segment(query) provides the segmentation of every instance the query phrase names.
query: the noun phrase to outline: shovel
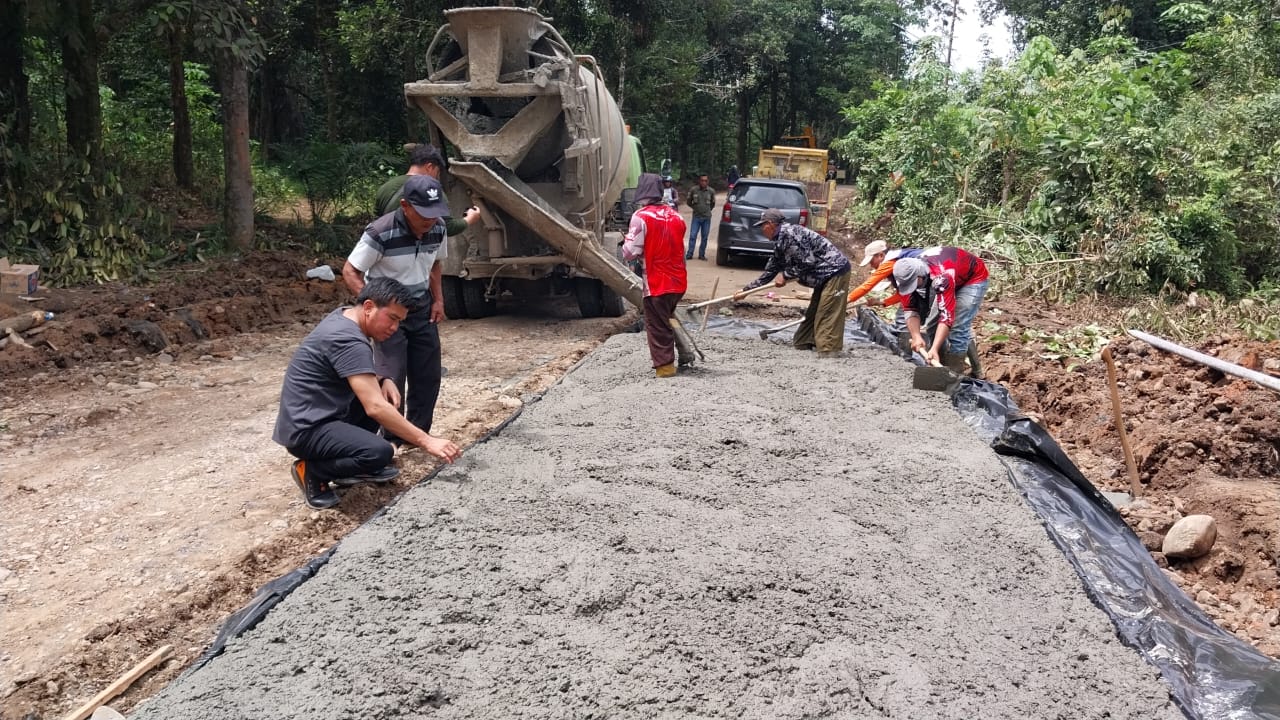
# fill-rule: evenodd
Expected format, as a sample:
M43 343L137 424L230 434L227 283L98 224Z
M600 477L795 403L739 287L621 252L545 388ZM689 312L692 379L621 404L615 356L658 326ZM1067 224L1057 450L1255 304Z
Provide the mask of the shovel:
M761 339L767 339L768 336L789 328L797 326L803 322L803 318L801 318L776 327L763 329L758 332ZM849 305L845 312L855 311L862 304Z
M913 371L912 388L922 390L943 392L949 396L957 389L960 383L961 376L942 365L935 359L928 365L915 367Z

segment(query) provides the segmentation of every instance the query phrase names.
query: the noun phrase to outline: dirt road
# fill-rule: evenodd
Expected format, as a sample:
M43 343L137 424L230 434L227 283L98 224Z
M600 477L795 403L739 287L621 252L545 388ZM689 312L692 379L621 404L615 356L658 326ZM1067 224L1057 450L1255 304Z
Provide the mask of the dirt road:
M176 645L177 655L113 705L125 709L160 688L204 648L225 616L246 602L257 588L338 541L433 467L417 452L400 456L405 472L393 488L352 490L338 511L318 513L307 509L288 479L288 456L269 440L283 370L297 341L346 295L332 284L300 279L316 259L277 252L180 268L145 288L116 285L53 292L43 306L59 314L27 348L10 346L0 353L0 495L6 509L0 559L0 717L56 716L90 696L163 643ZM1127 346L1121 354L1124 393L1143 393L1132 420L1148 494L1129 520L1158 549L1159 534L1183 513L1210 512L1220 519L1220 545L1204 560L1171 564L1170 571L1220 624L1273 655L1280 652L1277 505L1275 448L1280 442L1272 397ZM445 377L438 429L466 442L482 436L633 318L582 321L572 304L508 307L501 317L443 324ZM1123 460L1108 424L1105 376L1098 363L1082 362L1074 372L1044 358L1063 334L1111 318L1097 306L1048 307L1031 299L993 298L979 331L992 375L1009 384L1022 407L1040 416L1098 486L1123 489ZM740 287L760 272L760 262L722 268L696 260L690 263L690 299L706 298L717 276L721 293ZM803 290L793 285L750 306L756 316L784 321L798 314ZM832 234L850 250L856 247L848 227ZM1250 346L1264 358L1280 356L1276 348Z

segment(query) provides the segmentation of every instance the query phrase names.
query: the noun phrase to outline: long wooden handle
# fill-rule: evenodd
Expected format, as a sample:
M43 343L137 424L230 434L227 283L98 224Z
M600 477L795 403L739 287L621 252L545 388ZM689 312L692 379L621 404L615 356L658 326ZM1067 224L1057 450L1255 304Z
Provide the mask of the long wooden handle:
M704 312L699 331L704 332L711 312ZM712 290L710 294L714 297L718 288L719 276L714 279Z
M712 305L728 302L738 298L747 296L763 290L774 289L778 288L772 284L765 284L753 289L739 292L729 295L689 305L686 309L691 310L698 309Z
M798 325L803 322L803 318L801 318L782 325L767 329L761 332L761 337L764 337Z
M764 338L770 335L798 325L803 322L803 318L801 318L776 327L771 328L761 331L760 337ZM861 303L848 306L847 310L854 310L861 305Z
M99 707L125 690L150 670L161 663L171 655L174 649L172 645L165 645L153 653L79 708L64 718L64 720L85 720Z
M1118 432L1127 467L1130 482L1131 494L1135 499L1139 496L1140 480L1136 466L1136 462L1130 446L1124 422L1118 388L1116 367L1109 346L1102 349L1102 356L1106 364L1115 426Z

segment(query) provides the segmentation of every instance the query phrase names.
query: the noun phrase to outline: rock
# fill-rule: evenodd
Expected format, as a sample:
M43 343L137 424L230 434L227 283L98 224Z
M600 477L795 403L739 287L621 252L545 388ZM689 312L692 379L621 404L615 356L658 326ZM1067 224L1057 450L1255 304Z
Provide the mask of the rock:
M104 623L93 628L85 635L85 639L91 642L98 642L116 633L118 628L114 623Z
M156 357L156 362L163 365L172 364L174 361L174 357L167 353L162 353Z
M1269 374L1280 376L1280 358L1267 358L1262 364L1263 370Z
M50 680L45 683L46 694L50 696L57 696L60 691L60 687L54 680Z
M135 340L153 353L159 352L168 346L169 342L162 330L154 323L142 320L131 322L128 326L128 330Z
M1259 370L1263 367L1258 354L1254 351L1235 348L1230 348L1220 354L1222 359L1252 370Z
M1216 522L1212 516L1204 515L1189 515L1175 523L1165 536L1162 545L1162 551L1167 557L1189 559L1203 556L1212 548L1217 537Z
M145 381L138 381L137 386L138 388L147 389L153 390L159 388L159 385L153 382Z
M1216 607L1219 605L1219 601L1217 597L1207 590L1201 590L1196 594L1195 599L1198 604L1207 607Z
M125 716L121 714L117 711L105 705L96 709L89 720L126 720Z
M1161 550L1163 543L1163 536L1159 533L1150 531L1138 532L1138 537L1146 549L1153 552Z

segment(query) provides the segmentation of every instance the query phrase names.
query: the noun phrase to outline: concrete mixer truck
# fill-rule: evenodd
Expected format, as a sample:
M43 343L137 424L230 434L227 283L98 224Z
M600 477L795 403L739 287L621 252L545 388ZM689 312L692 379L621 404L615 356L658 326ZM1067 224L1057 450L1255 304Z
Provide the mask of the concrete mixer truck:
M639 171L636 146L593 58L575 54L555 29L537 11L511 7L472 7L445 11L446 22L435 35L427 51L427 78L404 85L405 101L426 113L431 141L451 156L445 187L451 208L478 207L482 222L450 240L442 262L445 311L450 318L480 318L496 313L498 298L526 298L573 294L583 317L621 316L627 301L640 306L643 281L622 262L619 250L629 213L615 211L629 178L632 188Z

